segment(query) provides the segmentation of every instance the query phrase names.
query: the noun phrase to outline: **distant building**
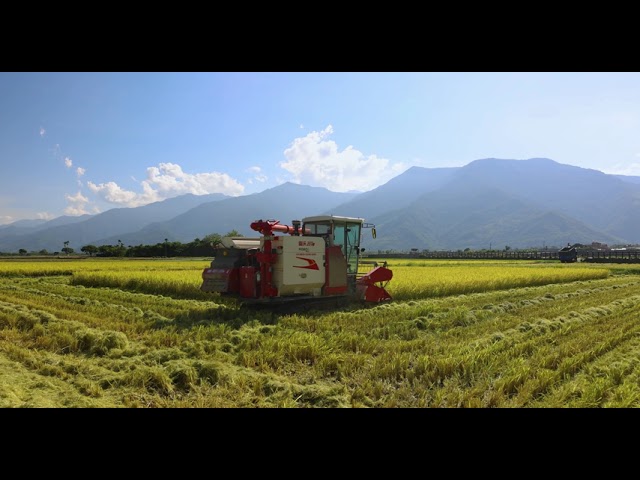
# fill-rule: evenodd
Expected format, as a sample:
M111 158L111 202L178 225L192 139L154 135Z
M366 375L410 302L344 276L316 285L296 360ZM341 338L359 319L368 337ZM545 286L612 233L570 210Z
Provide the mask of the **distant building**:
M597 242L592 242L591 245L592 248L597 249L609 249L608 244Z

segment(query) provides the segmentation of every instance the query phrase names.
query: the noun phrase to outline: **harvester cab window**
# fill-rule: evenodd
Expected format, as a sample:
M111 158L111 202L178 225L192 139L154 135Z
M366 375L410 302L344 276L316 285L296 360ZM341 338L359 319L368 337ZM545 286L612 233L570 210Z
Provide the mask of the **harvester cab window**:
M360 241L360 236L361 224L353 222L337 223L334 223L334 233L333 237L334 245L339 245L341 248L347 262L348 273L356 274L358 266L358 249Z
M345 242L345 224L335 224L333 231L333 244L341 247L343 253L346 259Z
M304 221L303 228L307 235L323 236L327 242L327 246L339 246L347 262L347 273L355 275L358 270L358 266L359 248L361 236L362 223L361 219L343 217L325 216L320 216L316 217L309 217Z
M326 235L330 233L330 225L328 224L308 224L305 228L309 230L312 235Z
M358 263L358 256L360 240L361 227L361 223L347 223L346 234L346 256L348 264L348 271L351 273L357 273Z

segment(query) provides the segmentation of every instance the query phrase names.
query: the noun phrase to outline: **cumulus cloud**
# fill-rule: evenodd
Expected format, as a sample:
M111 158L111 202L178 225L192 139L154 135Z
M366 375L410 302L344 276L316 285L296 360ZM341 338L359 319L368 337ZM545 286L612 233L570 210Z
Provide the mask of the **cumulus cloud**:
M42 127L40 127L39 134L42 137L44 137L46 133L46 130Z
M161 163L156 167L147 167L147 178L141 182L142 192L136 192L123 189L114 182L96 184L90 181L86 183L88 188L108 202L124 206L135 207L162 200L187 193L198 195L213 193L222 193L233 196L242 194L245 187L226 174L215 172L209 172L193 174L185 173L179 165L171 163Z
M254 179L259 182L264 183L268 178L262 171L261 167L257 166L253 166L249 168L246 171L254 175L253 176L253 177L247 181L251 184L252 184Z
M143 194L139 194L131 191L124 190L114 182L110 182L98 184L88 181L87 184L88 188L93 192L100 195L105 200L111 203L120 204L130 206L138 206L155 201L156 192L147 192Z
M78 176L79 177L84 175L86 171L85 169L81 167L77 167L76 172Z
M55 159L57 160L62 159L62 157L61 148L59 144L55 144L54 146L50 148L50 151Z
M73 164L73 163L70 157L65 157L64 160L65 165L67 168L71 168Z
M80 215L87 214L86 205L89 201L89 199L83 195L79 190L76 195L72 195L66 194L65 198L69 204L64 211L65 214L75 216Z
M602 170L604 174L605 173L615 175L640 176L640 163L636 162L635 163L623 164L615 164Z
M13 222L13 217L11 216L6 215L4 216L0 216L0 225L11 223Z
M316 186L321 186L333 191L369 190L382 184L406 170L410 166L402 163L392 163L387 159L381 158L374 155L366 155L349 145L341 151L333 140L327 140L328 136L333 133L333 127L329 124L325 129L319 132L315 131L294 140L290 147L283 151L287 161L279 163L281 167L290 173L295 183L301 183Z
M38 212L36 215L37 219L50 220L56 217L52 214L48 212Z

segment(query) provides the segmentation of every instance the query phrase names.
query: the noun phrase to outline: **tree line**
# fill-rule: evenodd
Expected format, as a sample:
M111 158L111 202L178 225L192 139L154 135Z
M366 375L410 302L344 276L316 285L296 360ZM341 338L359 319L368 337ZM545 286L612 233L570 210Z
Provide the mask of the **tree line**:
M126 245L120 240L114 245L101 245L97 246L92 244L85 245L80 248L80 252L90 256L101 257L184 257L213 256L215 246L219 243L222 237L229 236L243 237L237 230L233 230L223 235L216 233L207 235L201 239L197 238L190 242L184 243L177 241L170 241L166 238L161 242L151 245ZM18 253L22 256L27 255L69 255L77 253L69 245L70 241L65 241L60 252L50 252L45 249L35 252L29 252L25 249L19 249Z

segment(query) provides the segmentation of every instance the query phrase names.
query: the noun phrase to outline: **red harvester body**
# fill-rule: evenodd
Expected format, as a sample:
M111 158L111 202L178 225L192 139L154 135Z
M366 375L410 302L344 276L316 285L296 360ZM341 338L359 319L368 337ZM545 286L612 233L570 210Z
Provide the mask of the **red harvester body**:
M344 298L376 303L388 301L392 299L385 287L394 274L385 265L359 260L363 250L360 246L362 228L371 228L375 239L375 226L364 222L362 218L322 215L293 221L291 226L281 224L275 220L257 220L251 223L251 228L262 235L258 238L236 237L224 237L218 247L211 265L203 270L201 290L235 296L244 303L257 304L274 304L295 301ZM360 266L371 263L375 268L365 273L358 270ZM274 235L279 232L286 235Z

